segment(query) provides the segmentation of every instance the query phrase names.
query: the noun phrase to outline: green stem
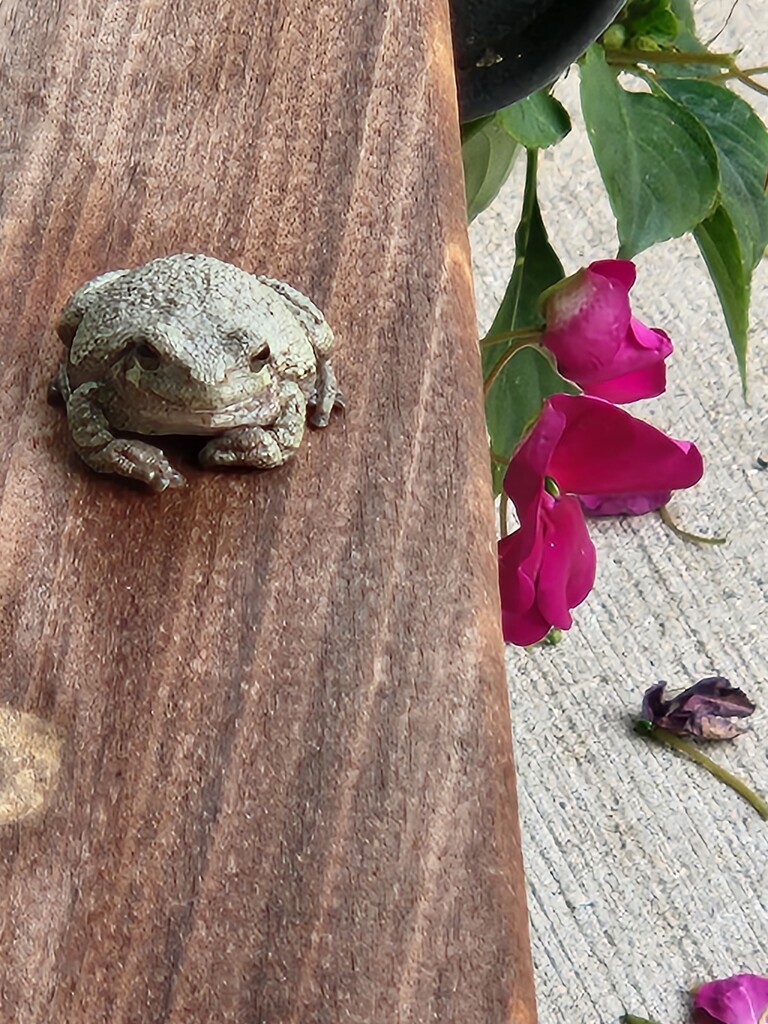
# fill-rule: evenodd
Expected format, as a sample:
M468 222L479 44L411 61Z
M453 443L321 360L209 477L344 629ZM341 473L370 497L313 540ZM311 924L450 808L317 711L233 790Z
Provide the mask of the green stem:
M707 76L706 80L721 81L733 78L762 95L768 95L768 88L753 80L752 74L766 74L766 68L760 66L748 69L740 69L731 54L678 52L674 51L647 51L639 50L605 49L605 57L609 64L630 71L636 70L640 66L651 67L662 64L693 65L712 65L721 69L721 74L714 76Z
M681 51L662 51L619 49L605 49L605 57L608 64L624 66L630 71L635 65L672 64L686 65L693 64L710 64L726 68L730 70L733 66L733 55L729 53L712 53L706 52L696 53Z
M725 544L727 541L727 537L705 537L688 532L679 527L673 519L666 504L658 509L659 515L663 523L678 536L686 542L704 546Z
M531 346L530 342L521 342L507 348L500 358L489 372L485 380L483 394L486 398L493 384L506 365L522 348L529 347L538 347L536 346Z
M542 333L541 329L535 328L520 328L494 335L489 335L479 341L480 347L488 347L504 341L536 342L540 338Z
M715 777L730 787L751 805L763 820L768 820L768 803L737 777L704 754L688 741L675 734L644 719L638 719L635 724L635 731L647 738L677 751L707 770Z
M508 518L507 514L508 508L508 499L506 493L502 490L500 497L499 513L500 535L502 538L508 535Z
M622 1018L623 1024L658 1024L655 1020L648 1018L640 1017L629 1013L625 1013Z
M742 70L735 66L728 71L720 76L719 80L734 78L747 87L760 94L768 96L768 88L756 82Z

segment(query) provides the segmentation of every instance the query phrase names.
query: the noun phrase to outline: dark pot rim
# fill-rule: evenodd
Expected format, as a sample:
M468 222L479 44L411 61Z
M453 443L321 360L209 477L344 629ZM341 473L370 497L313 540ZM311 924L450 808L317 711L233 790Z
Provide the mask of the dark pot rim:
M594 42L611 23L624 5L624 0L540 0L536 3L513 0L450 0L456 74L461 122L467 122L492 113L528 95L555 79Z

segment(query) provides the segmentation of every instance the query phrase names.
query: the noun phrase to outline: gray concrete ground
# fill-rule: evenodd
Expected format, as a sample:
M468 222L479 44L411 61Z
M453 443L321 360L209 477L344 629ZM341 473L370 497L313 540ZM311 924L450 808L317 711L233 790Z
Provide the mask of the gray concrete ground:
M695 440L705 456L706 474L698 487L674 497L670 510L686 530L729 537L726 546L702 548L683 543L654 516L593 523L591 531L598 550L598 579L593 593L575 613L575 625L558 647L529 651L508 648L508 665L539 1009L541 1024L613 1022L626 1010L670 1023L686 1020L686 991L697 982L742 971L768 974L768 826L736 795L695 766L634 736L627 720L638 711L643 689L660 678L679 689L706 675L723 674L759 702L749 735L711 750L713 756L768 796L768 645L764 627L768 581L765 510L768 503L768 472L757 469L756 455L768 455L768 267L761 265L754 281L748 405L742 400L738 375L714 292L693 241L671 242L639 256L633 309L646 322L667 329L676 344L666 396L631 409L676 436ZM557 90L576 121L571 137L541 160L541 198L544 217L567 272L617 251L613 222L578 115L576 71ZM471 228L480 326L487 329L504 289L513 258L513 238L522 190L522 167L518 167L500 198ZM768 63L768 5L765 0L738 0L728 21L731 0L708 0L695 7L706 40L728 22L716 44L722 49L744 44L741 66ZM768 119L767 98L742 91L764 119Z

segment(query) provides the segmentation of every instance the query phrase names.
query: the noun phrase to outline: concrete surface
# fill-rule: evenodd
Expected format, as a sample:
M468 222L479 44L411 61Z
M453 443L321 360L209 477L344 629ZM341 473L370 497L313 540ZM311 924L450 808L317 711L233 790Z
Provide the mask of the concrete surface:
M768 693L765 627L768 562L766 555L768 472L758 470L755 456L767 453L768 267L761 265L754 280L748 405L742 400L737 370L715 295L693 240L670 242L638 257L638 281L633 292L635 312L648 323L667 329L676 344L666 396L630 408L675 436L696 440L705 457L706 471L700 486L675 496L670 508L682 527L705 535L728 535L726 546L702 548L686 544L665 528L656 516L597 522L590 528L598 550L598 579L593 593L575 613L575 625L558 647L526 651L508 647L508 665L529 893L529 905L541 1024L613 1022L626 1010L672 1024L687 1019L686 992L696 982L744 971L768 974L768 827L745 802L698 767L633 735L629 723L648 684L663 678L677 690L706 675L723 674L759 702L749 735L708 752L768 796ZM568 274L591 260L616 255L614 223L578 115L578 76L574 69L557 90L576 122L571 137L541 159L540 189L544 219ZM496 202L471 228L481 329L489 326L511 268L523 173L520 165ZM738 0L728 20L732 0L709 0L696 6L705 40L727 23L716 44L721 49L744 45L741 66L768 63L768 11L765 0ZM768 120L768 99L742 89L742 95Z

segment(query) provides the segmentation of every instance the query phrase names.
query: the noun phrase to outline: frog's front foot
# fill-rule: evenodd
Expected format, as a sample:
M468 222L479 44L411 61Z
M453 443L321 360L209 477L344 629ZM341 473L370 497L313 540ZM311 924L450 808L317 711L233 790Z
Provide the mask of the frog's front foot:
M206 468L237 467L273 468L281 465L296 452L301 442L305 428L307 408L305 398L297 384L290 382L282 385L281 392L282 411L275 423L268 426L245 426L232 429L214 438L206 444L200 452L198 458L201 465Z
M78 449L78 454L92 469L102 473L114 473L141 482L157 492L185 487L185 479L170 463L163 452L154 446L139 440L115 438L98 451Z
M54 393L66 401L71 436L78 455L92 469L101 473L114 473L142 483L159 492L184 486L186 480L171 464L160 449L144 441L114 437L108 421L98 402L98 385L86 384L71 392L64 372L53 381Z

